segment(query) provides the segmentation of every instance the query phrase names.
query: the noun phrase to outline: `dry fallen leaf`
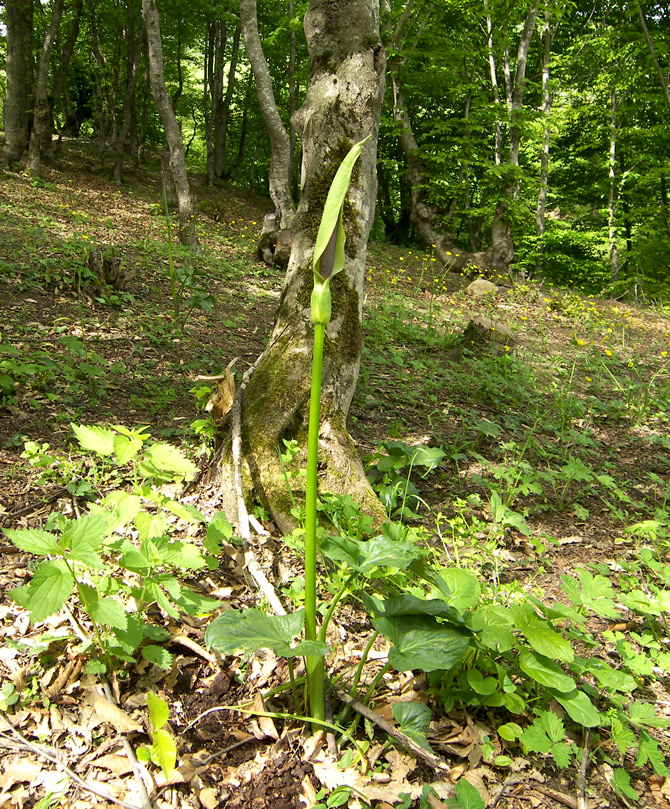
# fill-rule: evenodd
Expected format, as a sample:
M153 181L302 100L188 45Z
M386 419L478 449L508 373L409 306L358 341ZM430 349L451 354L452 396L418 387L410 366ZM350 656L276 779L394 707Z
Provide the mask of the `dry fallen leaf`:
M306 775L303 779L301 785L302 789L302 793L300 796L300 801L305 805L306 809L310 809L318 803L316 791L313 786L309 777Z
M95 766L111 770L115 775L120 776L132 772L133 768L129 760L125 755L113 754L107 754L95 760Z
M42 769L42 764L36 760L26 757L21 757L14 760L8 764L5 770L0 776L0 788L3 794L9 791L16 783L25 782L32 784L38 777Z
M95 713L100 720L112 725L117 732L122 733L141 732L144 730L142 725L131 717L124 711L116 705L95 692L92 692L92 705Z
M217 790L208 786L207 788L201 789L197 796L200 802L205 809L217 809L219 806L219 801L217 795Z
M657 775L652 775L648 780L652 794L658 806L662 809L670 809L670 802L668 799L670 795L670 778Z

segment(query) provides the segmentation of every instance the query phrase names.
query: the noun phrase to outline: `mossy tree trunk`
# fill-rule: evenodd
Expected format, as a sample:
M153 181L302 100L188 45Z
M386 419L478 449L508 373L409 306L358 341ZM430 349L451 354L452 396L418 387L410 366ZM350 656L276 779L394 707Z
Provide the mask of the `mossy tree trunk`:
M304 23L311 64L311 78L305 102L292 119L303 148L301 197L293 227L294 242L272 335L242 397L242 445L248 476L256 497L284 531L296 524L290 515L291 501L278 453L284 439L297 439L301 450L294 463L304 467L311 374L313 330L310 314L310 297L313 286L312 252L326 197L338 165L354 143L372 133L355 169L344 210L346 241L346 267L332 282L333 317L327 329L323 370L319 491L352 495L368 513L380 520L385 516L381 504L369 485L345 423L357 383L362 345L362 303L367 240L373 219L376 194L376 147L385 77L385 55L379 37L378 0L310 0ZM223 442L219 467L223 492L230 488L229 442Z

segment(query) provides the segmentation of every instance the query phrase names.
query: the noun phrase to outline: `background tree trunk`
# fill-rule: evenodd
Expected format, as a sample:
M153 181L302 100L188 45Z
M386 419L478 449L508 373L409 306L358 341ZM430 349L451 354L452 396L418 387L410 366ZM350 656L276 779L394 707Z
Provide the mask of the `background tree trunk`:
M385 56L379 37L378 0L344 0L336 5L328 0L311 0L304 23L311 63L311 80L305 101L293 119L303 147L301 197L294 223L293 249L270 343L258 362L242 400L242 439L248 474L257 497L283 531L295 526L290 514L291 504L278 454L283 439L297 439L301 450L295 461L304 466L313 333L309 304L313 283L312 252L327 192L336 170L352 143L372 134L359 159L345 206L344 225L347 236L345 269L332 281L333 317L327 329L324 359L320 440L320 490L353 495L367 512L382 520L386 516L366 477L345 424L358 379L362 342L362 301L367 240L373 219L376 194L376 147L385 77ZM221 467L222 493L229 489L230 474L228 442L223 442ZM227 508L235 514L232 502Z
M5 141L3 151L4 158L11 164L19 161L28 144L28 111L30 107L30 98L32 75L33 0L5 0L7 36L6 72L7 80L7 93L4 105L4 121Z
M159 17L155 0L142 0L142 10L147 36L150 73L153 96L165 131L169 153L169 163L173 178L178 207L179 229L179 238L181 243L193 247L199 247L196 232L196 199L190 187L187 174L182 133L167 93L164 76L164 69Z
M48 97L48 80L51 57L54 41L59 30L63 9L64 0L55 0L52 10L52 16L43 43L40 56L37 81L35 92L34 117L26 166L28 173L35 175L39 174L43 146L47 141L51 142L51 132L52 120Z
M275 205L275 224L277 230L290 229L295 215L295 208L291 194L289 179L290 175L290 141L275 102L269 69L263 52L257 24L256 0L240 0L240 14L246 51L253 70L259 102L271 143L271 158L269 174L269 193Z
M116 157L114 166L112 179L115 184L121 185L125 146L129 136L135 112L135 91L142 44L142 30L136 31L136 9L133 2L129 2L127 9L126 36L127 53L126 64L126 85L123 104L123 123L121 129L117 130L115 146Z

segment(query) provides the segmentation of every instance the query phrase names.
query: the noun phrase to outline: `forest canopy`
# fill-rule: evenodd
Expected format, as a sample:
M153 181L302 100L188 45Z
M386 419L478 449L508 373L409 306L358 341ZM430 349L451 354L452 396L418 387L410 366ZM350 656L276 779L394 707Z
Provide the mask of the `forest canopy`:
M403 245L424 244L447 266L475 275L479 269L541 275L556 283L620 295L629 290L655 296L666 292L670 224L667 198L670 98L668 87L669 19L663 5L637 2L571 3L535 0L517 3L494 0L475 3L385 0L381 9L381 32L387 56L387 84L379 139L377 212L371 237ZM161 149L170 130L154 99L142 4L56 0L33 5L29 0L7 0L0 8L0 90L6 135L4 155L10 162L27 153L29 169L36 172L62 138L92 138L99 148L95 168L120 184L124 160L142 162L147 148ZM177 116L188 170L205 174L209 185L224 181L267 194L274 140L268 134L238 2L224 0L215 3L157 4L168 105ZM268 3L258 2L257 24L277 111L285 132L290 194L297 203L300 181L300 140L290 120L303 101L309 82L309 60L302 24L307 4L298 2Z

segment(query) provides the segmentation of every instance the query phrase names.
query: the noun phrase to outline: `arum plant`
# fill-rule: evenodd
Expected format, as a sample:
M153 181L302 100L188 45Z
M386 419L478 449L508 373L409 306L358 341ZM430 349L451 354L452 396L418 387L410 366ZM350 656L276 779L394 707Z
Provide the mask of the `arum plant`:
M345 267L343 215L344 201L350 185L352 170L368 137L353 146L338 168L328 193L313 253L314 286L311 298L311 315L314 326L314 342L308 436L308 452L306 486L305 537L305 641L324 641L327 624L324 620L317 638L316 614L317 610L316 596L317 584L316 558L317 554L317 482L318 444L323 355L326 328L331 318L331 301L330 280ZM311 717L322 722L325 718L324 701L324 671L325 661L323 656L308 656L307 661L308 691Z
M323 355L326 328L331 318L330 279L344 268L345 258L344 250L345 236L342 222L344 201L350 184L353 167L367 138L353 146L337 170L327 197L313 254L314 287L311 299L311 315L314 326L313 363L308 435L308 456L306 486L305 547L305 609L288 616L266 616L256 608L244 611L230 610L217 617L205 633L206 644L224 654L239 654L246 656L259 648L272 648L276 654L287 658L293 687L298 684L293 675L293 660L298 656L306 659L309 712L316 727L324 727L324 681L327 626L337 604L346 591L346 583L334 597L317 632L317 573L316 569L317 499L317 466ZM293 646L294 638L302 631L303 639Z

